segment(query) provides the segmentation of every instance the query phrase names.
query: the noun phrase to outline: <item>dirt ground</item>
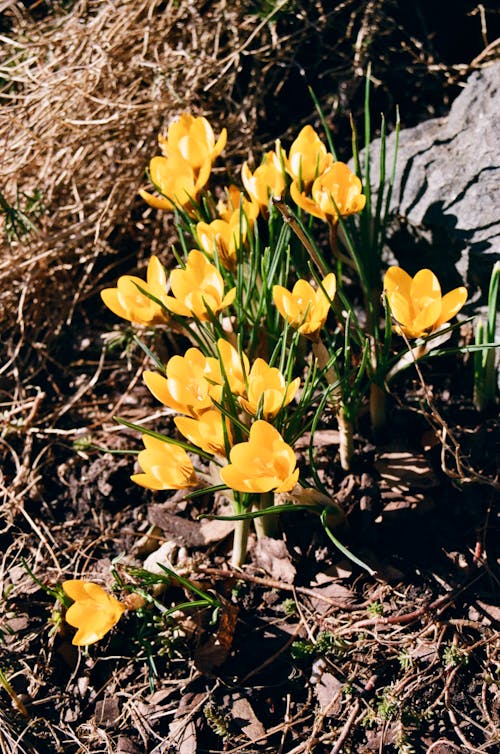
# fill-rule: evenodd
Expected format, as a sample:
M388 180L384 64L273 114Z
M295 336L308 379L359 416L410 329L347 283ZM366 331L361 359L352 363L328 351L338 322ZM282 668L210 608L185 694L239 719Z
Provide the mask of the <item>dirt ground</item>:
M376 571L371 577L336 550L314 516L301 512L283 516L284 542L253 542L248 562L241 571L229 567L230 538L226 524L197 518L212 510L212 500L144 491L130 481L138 435L113 421L117 415L134 422L158 410L140 379L149 360L99 299L99 289L143 265L151 252L164 254L173 238L172 222L148 211L136 193L166 116L190 108L228 126L232 159L258 154L278 137L285 139L316 117L304 83L311 83L335 129L341 155L350 153L348 110L361 113L363 70L371 59L375 83L374 107L391 115L398 102L405 127L446 112L470 71L497 57L495 3L444 2L438 15L430 2L410 4L391 2L306 3L145 2L0 3L0 79L1 197L22 211L34 227L13 226L16 217L1 207L0 300L1 353L0 516L0 749L3 754L185 754L227 752L290 754L494 754L500 743L499 649L498 422L496 407L480 415L472 404L472 363L459 355L428 361L420 377L408 370L394 384L387 431L374 439L365 413L356 428L354 464L349 474L340 468L336 423L326 415L314 441L320 466L346 516L337 537ZM111 570L126 583L133 583L150 554L166 543L173 567L221 600L220 612L184 610L167 619L156 611L128 612L111 633L84 652L71 645L73 630L61 620L61 605L50 591L66 578L83 577L109 584ZM148 346L170 356L178 346L172 337L159 333ZM161 597L167 607L186 601L186 590L174 584Z

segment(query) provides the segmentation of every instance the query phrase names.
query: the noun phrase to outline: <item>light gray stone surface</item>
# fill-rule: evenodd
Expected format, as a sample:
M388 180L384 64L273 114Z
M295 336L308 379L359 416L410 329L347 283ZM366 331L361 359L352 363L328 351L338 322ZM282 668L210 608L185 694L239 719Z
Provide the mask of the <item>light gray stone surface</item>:
M427 121L414 128L401 130L396 175L391 204L391 219L387 242L388 261L397 262L412 275L421 267L429 267L437 274L445 292L465 280L469 290L469 313L485 306L492 265L500 256L500 131L498 124L500 109L500 61L472 74L463 90L454 102L447 117ZM372 182L378 183L377 169L380 143L376 140L371 146ZM391 165L395 139L392 133L387 140L387 167Z

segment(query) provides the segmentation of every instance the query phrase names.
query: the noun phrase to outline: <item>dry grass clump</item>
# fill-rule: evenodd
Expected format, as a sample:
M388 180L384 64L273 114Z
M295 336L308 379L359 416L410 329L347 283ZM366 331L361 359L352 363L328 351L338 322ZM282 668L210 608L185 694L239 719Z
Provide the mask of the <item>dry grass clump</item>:
M231 90L237 70L227 64L228 51L236 49L248 33L235 10L222 0L203 11L198 3L186 1L164 3L157 0L127 0L112 4L98 0L75 3L70 13L33 23L22 11L22 4L11 2L6 5L15 22L16 32L5 38L1 63L0 130L3 146L0 182L4 196L13 205L18 194L41 192L45 209L37 235L4 245L0 259L2 328L11 329L13 313L17 310L17 324L22 337L29 330L31 343L44 343L46 335L70 321L76 300L95 285L93 271L99 254L116 252L109 237L119 225L126 228L149 157L156 152L156 134L176 114L186 108L210 113L216 103L218 117L233 123L233 132L246 132L244 117L231 110ZM11 360L21 345L9 342ZM208 96L202 89L211 83Z

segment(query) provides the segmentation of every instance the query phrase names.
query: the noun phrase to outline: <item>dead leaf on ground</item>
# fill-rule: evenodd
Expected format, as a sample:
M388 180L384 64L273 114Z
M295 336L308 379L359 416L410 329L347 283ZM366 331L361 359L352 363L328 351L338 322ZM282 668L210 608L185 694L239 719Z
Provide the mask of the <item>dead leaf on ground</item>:
M116 754L140 754L140 750L138 748L131 739L123 735L119 735L117 742Z
M273 578L288 584L292 584L296 574L296 570L291 561L291 558L284 541L268 537L263 537L256 542L252 554L255 565L261 568Z
M316 430L314 434L313 443L313 447L324 447L334 445L339 445L340 439L339 431L334 429L325 429L323 430ZM294 446L296 448L305 448L309 446L311 439L311 433L307 432L298 439Z
M197 750L197 746L196 729L193 721L187 721L184 719L174 720L169 726L169 742L176 747L177 754L196 754Z
M238 617L238 610L237 606L225 603L222 609L218 627L216 634L209 637L207 641L200 643L196 649L194 658L194 662L198 670L206 674L211 672L213 668L218 667L223 664L228 655L232 645Z
M116 697L107 696L103 700L96 703L95 712L95 717L96 723L99 727L108 728L114 726L118 720L120 715L120 709Z
M246 735L248 739L254 742L264 737L266 734L265 728L256 716L252 706L246 698L240 697L235 700L231 711L233 719L239 726L242 732Z
M159 527L165 537L187 547L196 548L203 547L218 541L229 535L234 530L234 523L230 521L210 520L193 521L172 513L167 509L169 505L157 504L151 506L149 512L149 519L151 523Z
M427 754L466 754L467 750L459 745L447 739L440 739L432 743L427 750Z
M338 602L339 607L346 607L354 604L357 600L355 594L348 588L340 584L326 572L320 572L316 574L315 580L311 584L311 588L318 593L318 598L311 597L311 605L313 609L322 614L330 610L332 606L321 599L319 595Z
M485 616L494 624L500 624L500 607L480 600L476 600L475 604L484 617Z

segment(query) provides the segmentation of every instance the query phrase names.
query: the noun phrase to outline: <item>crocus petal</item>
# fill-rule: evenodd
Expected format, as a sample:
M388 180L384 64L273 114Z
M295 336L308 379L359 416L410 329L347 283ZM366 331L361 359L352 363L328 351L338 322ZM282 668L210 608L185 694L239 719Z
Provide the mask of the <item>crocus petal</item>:
M120 297L116 288L108 288L101 291L100 295L104 303L113 313L122 318L128 319L128 310L122 305Z
M412 324L412 329L418 336L423 335L435 329L435 326L441 311L441 299L439 299L432 301L422 308L414 318Z
M192 311L183 303L175 298L168 296L166 296L164 302L165 305L169 311L180 316L189 317L192 315Z
M88 594L85 587L86 587L87 582L77 579L73 580L66 580L62 585L64 591L71 599L75 601L80 600L85 600L88 598Z
M435 274L430 269L421 269L416 274L413 279L410 290L410 297L413 299L441 299L441 288L438 280Z
M222 152L226 145L227 141L227 129L223 128L215 145L212 153L212 157L218 156Z
M145 190L141 189L138 193L146 202L150 206L155 209L166 210L170 210L174 209L174 205L165 197L158 197Z
M436 329L442 324L448 322L451 318L455 316L465 303L467 299L467 289L464 287L459 287L444 295L441 302L441 313L435 324Z
M150 473L139 473L130 476L130 478L134 483L147 489L150 489L156 491L161 491L165 489L164 483L159 479Z
M309 197L305 193L300 191L298 184L295 180L290 186L290 194L296 205L312 215L326 222L327 217L326 213Z
M384 278L384 289L388 294L395 291L399 291L404 297L409 297L411 288L412 280L411 276L401 268L397 266L391 266L387 271Z

